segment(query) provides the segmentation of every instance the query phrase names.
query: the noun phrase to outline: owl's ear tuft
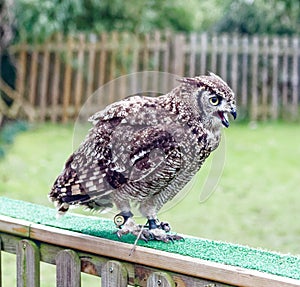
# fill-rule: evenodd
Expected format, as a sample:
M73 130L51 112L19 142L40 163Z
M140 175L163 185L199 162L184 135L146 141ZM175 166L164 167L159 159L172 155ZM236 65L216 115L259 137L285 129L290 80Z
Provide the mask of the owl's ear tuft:
M208 71L209 76L214 77L214 78L219 80L221 82L227 86L229 85L219 76L214 73L209 71L209 73Z
M188 77L185 77L178 80L181 82L187 84L191 86L197 87L201 87L202 85L202 83L198 80L200 79Z

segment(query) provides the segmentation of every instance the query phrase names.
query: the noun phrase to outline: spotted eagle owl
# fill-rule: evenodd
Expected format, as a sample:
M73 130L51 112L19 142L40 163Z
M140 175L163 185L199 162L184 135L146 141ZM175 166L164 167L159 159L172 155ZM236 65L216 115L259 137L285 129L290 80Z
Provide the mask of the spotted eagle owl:
M153 239L167 241L177 239L181 237L169 233L170 228L167 223L160 223L157 218L157 213L165 203L173 198L191 179L198 171L211 152L217 148L220 142L222 126L229 127L228 114L236 118L236 109L234 93L226 83L217 75L211 73L207 75L181 79L179 85L168 93L157 97L132 96L107 106L104 110L98 112L89 119L93 125L85 139L78 149L69 157L62 172L56 180L49 195L50 199L55 203L59 214L64 214L71 205L83 205L93 210L103 210L115 206L121 212L115 216L115 222L118 228L117 234L121 237L124 233L132 233L145 240ZM142 232L140 225L135 224L131 210L130 202L137 204L140 212L148 221Z

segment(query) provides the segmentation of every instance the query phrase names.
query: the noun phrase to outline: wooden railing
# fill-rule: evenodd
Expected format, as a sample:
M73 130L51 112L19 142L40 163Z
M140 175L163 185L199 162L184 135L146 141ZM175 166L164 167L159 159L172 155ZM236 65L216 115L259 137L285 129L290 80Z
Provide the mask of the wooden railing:
M120 76L141 71L157 71L170 73L180 76L192 76L206 73L212 71L220 75L231 85L237 96L240 118L247 117L253 120L261 119L294 118L298 117L300 99L300 42L299 37L274 37L227 35L191 34L187 35L158 32L142 35L115 32L110 34L92 35L79 35L64 37L60 35L42 44L21 43L11 47L10 52L15 61L17 73L16 90L9 93L9 87L0 81L0 89L12 96L30 119L42 121L49 119L54 122L61 121L65 122L76 117L80 109L87 99L93 92L106 83ZM137 80L111 90L106 96L111 101L120 99L120 90L137 85ZM147 78L143 78L143 85L147 91Z
M56 286L63 287L79 287L81 283L81 272L92 274L96 276L101 276L101 287L124 287L131 286L154 287L222 287L228 286L275 287L285 287L300 286L300 281L273 275L253 270L211 262L203 260L143 247L137 246L135 251L129 256L132 245L79 233L46 226L4 216L0 216L0 235L1 251L16 254L17 268L17 286L40 287L40 261L56 265Z

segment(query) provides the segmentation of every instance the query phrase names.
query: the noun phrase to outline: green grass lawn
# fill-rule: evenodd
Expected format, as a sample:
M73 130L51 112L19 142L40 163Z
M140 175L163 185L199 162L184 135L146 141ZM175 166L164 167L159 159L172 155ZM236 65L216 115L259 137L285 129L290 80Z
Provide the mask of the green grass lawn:
M300 254L299 240L300 230L300 215L299 211L300 197L299 187L300 183L299 169L300 151L300 125L284 123L266 123L255 126L232 123L230 128L224 131L226 144L226 161L222 175L215 191L211 197L205 202L200 203L200 193L202 185L209 173L210 161L207 162L197 177L195 184L173 204L159 215L161 220L170 222L174 231L200 237L242 244L287 253ZM7 155L0 163L0 195L45 205L52 206L48 201L47 194L54 180L61 170L65 161L72 150L73 126L69 125L59 125L45 124L32 128L28 131L18 135L13 146L9 150ZM104 216L113 218L113 212Z

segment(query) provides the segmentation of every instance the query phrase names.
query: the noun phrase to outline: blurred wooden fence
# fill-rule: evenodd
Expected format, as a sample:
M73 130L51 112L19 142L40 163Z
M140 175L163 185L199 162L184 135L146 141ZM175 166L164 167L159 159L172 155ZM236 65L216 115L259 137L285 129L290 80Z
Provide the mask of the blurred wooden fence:
M156 32L151 34L135 35L124 33L116 33L96 35L79 35L64 37L60 35L42 44L18 44L10 48L10 52L14 57L18 75L14 97L25 107L32 118L41 121L50 120L54 122L73 120L78 114L82 106L90 95L101 86L119 76L139 71L155 71L166 72L182 76L191 76L203 74L212 71L220 75L230 84L237 96L240 116L254 120L261 120L282 118L293 119L298 118L300 87L299 79L300 71L300 38L226 35L191 34L187 35ZM126 85L135 85L140 84L133 81L129 83L125 82L123 87L116 87L111 90L106 99L107 103L121 98L120 89L126 90ZM146 76L142 80L144 89L153 89L154 81L150 87Z

